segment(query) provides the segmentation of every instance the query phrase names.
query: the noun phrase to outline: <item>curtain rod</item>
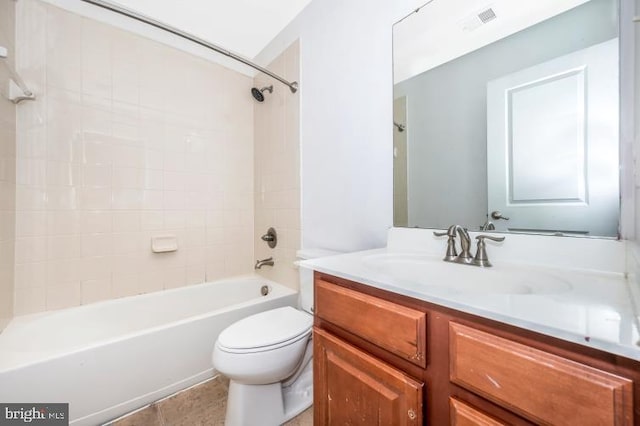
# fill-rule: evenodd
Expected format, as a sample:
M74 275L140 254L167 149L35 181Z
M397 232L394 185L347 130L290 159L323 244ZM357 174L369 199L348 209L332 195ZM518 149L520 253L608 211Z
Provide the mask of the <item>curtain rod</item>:
M183 38L240 62L254 69L275 79L289 87L292 93L296 93L298 89L298 83L289 81L241 56L198 37L146 16L133 11L127 8L102 0L81 0L84 2L103 8L166 31Z

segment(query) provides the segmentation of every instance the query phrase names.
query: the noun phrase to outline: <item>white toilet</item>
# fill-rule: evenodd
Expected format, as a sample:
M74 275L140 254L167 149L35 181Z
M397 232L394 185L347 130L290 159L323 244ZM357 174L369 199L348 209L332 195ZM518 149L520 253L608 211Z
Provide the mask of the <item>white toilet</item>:
M233 324L221 332L215 344L212 358L214 368L230 379L225 426L279 425L298 415L313 403L312 346L311 334L313 322L313 273L305 268L300 268L300 310L290 307L279 308L252 315ZM331 251L314 249L297 251L297 257L302 260L338 254Z

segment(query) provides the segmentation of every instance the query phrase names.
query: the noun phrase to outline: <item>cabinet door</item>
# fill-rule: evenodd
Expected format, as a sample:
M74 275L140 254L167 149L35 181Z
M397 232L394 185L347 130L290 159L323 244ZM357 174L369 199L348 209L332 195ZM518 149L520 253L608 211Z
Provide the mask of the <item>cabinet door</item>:
M323 330L314 327L314 424L325 425L361 424L366 425L422 425L422 384L402 372L348 344Z

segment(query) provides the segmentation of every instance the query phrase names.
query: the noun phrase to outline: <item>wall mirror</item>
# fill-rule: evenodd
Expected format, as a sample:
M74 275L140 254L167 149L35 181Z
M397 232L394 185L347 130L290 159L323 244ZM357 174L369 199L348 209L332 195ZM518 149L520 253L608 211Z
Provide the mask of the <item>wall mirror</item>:
M620 85L618 0L432 0L393 26L394 66L394 226L444 228L452 224L461 224L469 229L556 235L617 237L619 233L620 207L619 182Z

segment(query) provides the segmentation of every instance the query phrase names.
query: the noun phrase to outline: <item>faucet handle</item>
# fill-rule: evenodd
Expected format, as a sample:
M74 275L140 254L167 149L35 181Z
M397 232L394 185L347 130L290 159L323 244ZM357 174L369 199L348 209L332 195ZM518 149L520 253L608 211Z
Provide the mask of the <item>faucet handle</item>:
M456 250L455 243L455 238L456 236L455 231L451 233L451 227L448 231L442 232L434 231L433 234L437 237L448 236L447 247L446 255L443 260L448 261L453 261L458 255Z
M478 242L485 240L483 239L487 239L498 242L501 242L505 240L505 238L504 236L500 237L498 237L490 235L481 234L481 235L476 236L476 239L480 241Z
M487 255L486 248L485 239L488 239L499 242L506 240L504 236L498 237L487 235L482 234L475 237L478 241L476 254L473 260L473 264L477 266L486 267L491 267L492 265L489 260Z

